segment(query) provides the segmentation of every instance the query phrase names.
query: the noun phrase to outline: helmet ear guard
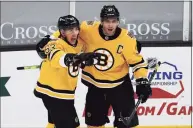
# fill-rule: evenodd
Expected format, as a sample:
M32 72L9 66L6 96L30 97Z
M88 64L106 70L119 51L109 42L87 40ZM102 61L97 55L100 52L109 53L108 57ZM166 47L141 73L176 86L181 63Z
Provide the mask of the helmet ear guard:
M113 5L104 5L102 9L101 10L100 17L102 22L104 19L110 18L114 18L114 17L118 19L119 20L120 13L119 12L117 8Z

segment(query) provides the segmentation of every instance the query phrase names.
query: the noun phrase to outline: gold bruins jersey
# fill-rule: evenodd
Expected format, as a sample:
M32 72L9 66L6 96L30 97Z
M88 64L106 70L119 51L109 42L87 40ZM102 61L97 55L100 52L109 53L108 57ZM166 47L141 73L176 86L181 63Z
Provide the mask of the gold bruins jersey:
M107 55L108 56L107 61L108 62L105 66L103 65L97 65L86 67L85 68L82 73L82 80L90 83L100 88L110 88L115 87L121 84L124 80L128 73L129 69L129 67L132 67L133 72L136 79L142 77L147 77L147 64L143 59L143 57L139 54L137 50L136 39L131 37L128 35L128 31L125 29L117 28L117 30L115 34L116 38L112 39L111 40L112 37L105 36L102 31L102 27L99 22L88 22L84 21L81 25L80 30L80 37L84 40L86 44L86 48L85 52L90 52L103 53Z
M39 79L38 80L37 85L35 89L36 92L45 96L45 95L56 98L61 99L74 99L74 94L77 83L78 76L79 72L79 67L77 66L71 66L67 67L64 62L64 58L67 53L80 53L84 45L83 41L79 38L77 45L74 47L69 44L63 40L59 39L55 41L50 41L44 48L45 52L47 55L47 59L46 59L42 62Z

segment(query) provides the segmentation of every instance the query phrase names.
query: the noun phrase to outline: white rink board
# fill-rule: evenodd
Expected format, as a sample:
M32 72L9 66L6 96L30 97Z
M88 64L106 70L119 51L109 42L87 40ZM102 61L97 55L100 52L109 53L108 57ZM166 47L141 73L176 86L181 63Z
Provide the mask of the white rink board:
M182 84L184 89L176 98L171 98L149 99L146 104L140 106L139 114L140 126L155 126L174 125L172 126L181 125L190 125L191 123L191 91L191 47L173 47L169 48L143 48L142 53L145 59L149 57L155 57L159 60L163 62L167 62L176 66L178 71L166 64L160 67L159 71L161 72L155 81L155 82L159 83L163 82L174 82L174 85L170 86L156 86L156 87L169 93L173 95L177 94L182 88L179 82L180 80ZM16 52L1 52L1 77L11 77L6 84L6 87L9 92L11 96L5 97L1 97L1 127L45 127L47 120L47 113L40 99L36 98L33 94L33 90L36 84L37 78L38 80L39 71L38 69L21 71L16 70L16 67L20 66L35 65L40 64L41 60L38 56L35 51L20 51ZM84 122L84 117L82 117L83 113L87 88L81 83L79 78L78 87L76 93L76 98L75 103L82 128L86 126ZM112 112L109 117L111 121L107 126L112 126L114 117ZM166 75L168 71L170 76L165 76L162 79L164 72ZM179 79L180 76L183 79Z

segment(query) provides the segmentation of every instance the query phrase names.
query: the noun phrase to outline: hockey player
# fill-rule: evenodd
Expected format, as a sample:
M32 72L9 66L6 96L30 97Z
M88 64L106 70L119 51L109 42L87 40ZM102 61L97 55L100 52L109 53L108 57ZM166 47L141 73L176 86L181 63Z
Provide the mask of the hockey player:
M59 18L58 22L58 26L60 34L60 38L54 41L50 41L43 46L41 50L44 51L44 56L45 58L41 65L40 76L34 91L35 96L42 99L45 106L48 111L49 120L50 124L47 126L48 128L52 127L61 128L77 128L79 125L79 121L74 105L74 95L77 83L77 77L79 73L79 67L89 66L94 63L94 58L98 59L97 58L99 54L93 53L92 52L88 53L79 53L82 51L84 44L82 40L78 39L79 31L79 22L74 16L68 15ZM47 40L47 37L40 42Z
M100 15L101 23L97 22L83 22L81 25L80 37L86 42L86 52L105 53L108 57L106 65L100 64L85 68L82 73L82 82L88 87L88 91L86 97L86 103L85 118L88 128L102 128L108 120L107 114L108 112L109 104L112 105L113 110L115 115L114 127L119 128L129 128L125 126L120 117L120 113L127 120L135 106L134 93L129 74L129 67L131 67L137 84L136 88L136 92L138 97L143 95L142 103L145 103L148 98L152 92L150 85L148 84L147 73L147 65L142 57L139 53L141 49L136 40L136 39L131 37L127 30L122 28L118 27L119 23L119 17L120 15L118 9L113 5L107 5L102 8ZM137 115L136 113L129 127L134 127L139 124Z
M112 105L113 110L115 114L114 127L119 128L127 128L122 121L120 117L120 113L127 120L135 106L134 93L129 74L130 66L137 82L136 91L138 97L143 95L142 103L145 103L151 94L152 92L150 85L148 84L147 73L147 65L144 60L140 52L141 48L138 42L135 38L131 37L127 30L122 28L118 27L119 23L119 17L120 15L118 9L113 5L108 5L103 7L100 14L101 22L85 21L81 24L80 38L86 42L86 52L104 53L109 57L102 60L108 63L101 63L93 65L94 66L85 67L82 73L82 82L88 87L88 91L86 97L86 107L85 122L88 126L88 128L104 128L104 126L109 120L107 115L108 113L109 105ZM129 127L134 127L139 124L137 115L136 113ZM59 34L59 31L57 31L53 34L56 38Z

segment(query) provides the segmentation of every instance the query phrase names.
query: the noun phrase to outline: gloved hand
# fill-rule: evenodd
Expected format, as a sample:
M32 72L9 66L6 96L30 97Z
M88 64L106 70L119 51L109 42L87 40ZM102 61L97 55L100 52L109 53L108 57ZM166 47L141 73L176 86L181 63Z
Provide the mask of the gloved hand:
M36 46L36 50L39 56L43 59L47 58L47 56L42 49L43 49L43 48L51 39L50 40L50 35L47 35L39 41Z
M108 58L105 54L99 53L87 52L89 53L82 53L78 55L76 55L78 56L74 58L77 59L78 64L81 60L81 66L82 70L85 66L91 66L95 64L105 65L107 64L107 60Z
M86 53L81 53L79 54L74 58L82 62L90 59L93 59L95 55L94 54L96 53L90 52Z
M100 53L88 52L89 53L85 53L75 54L77 55L73 54L66 54L66 56L64 60L64 61L67 66L72 65L76 66L81 65L79 66L83 69L86 66L91 66L95 64L99 64L103 66L104 64L104 67L107 63L108 57L104 54Z
M79 65L82 67L80 68L84 68L86 66L90 66L94 64L94 60L93 60L95 56L94 53L90 52L89 53L85 53L75 54L70 53L66 54L65 59L64 58L65 65L69 66L70 65L78 66Z
M140 79L136 79L136 85L137 83L136 88L136 93L139 99L140 96L142 96L142 102L140 103L145 103L149 97L150 96L152 95L152 90L150 86L150 84L148 84L148 79L146 78L138 78Z
M64 64L69 67L70 65L74 65L75 61L74 63L74 59L76 55L77 54L70 53L66 54L66 55L64 59ZM77 63L78 66L80 63Z

